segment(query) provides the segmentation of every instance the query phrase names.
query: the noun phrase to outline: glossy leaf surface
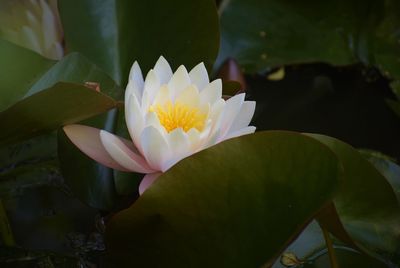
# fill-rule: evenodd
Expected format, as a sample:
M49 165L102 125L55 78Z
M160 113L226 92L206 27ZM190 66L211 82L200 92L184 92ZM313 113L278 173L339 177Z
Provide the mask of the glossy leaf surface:
M129 208L114 215L107 227L106 241L110 266L128 267L135 265L146 267L258 267L264 264L271 264L288 242L300 231L316 212L331 199L336 188L340 171L340 166L334 154L319 142L299 134L287 132L262 132L224 142L183 160L163 175Z

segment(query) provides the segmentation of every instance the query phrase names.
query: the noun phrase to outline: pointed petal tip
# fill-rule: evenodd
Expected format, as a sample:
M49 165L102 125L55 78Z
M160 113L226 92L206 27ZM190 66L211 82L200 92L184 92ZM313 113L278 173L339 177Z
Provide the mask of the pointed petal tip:
M79 132L83 131L88 128L93 129L95 128L84 126L85 125L75 124L71 124L63 126L63 130L68 137L69 138L72 140Z
M128 79L129 81L127 82L131 82L132 81L137 89L137 91L139 91L141 92L143 85L144 81L142 72L140 67L137 61L135 61L131 67Z
M182 72L183 71L186 73L188 73L187 69L184 65L180 65L177 69L175 73L179 72L178 71Z
M95 128L82 125L74 124L72 125L68 125L63 128L66 134L69 139L78 149L91 158L96 161L108 167L119 170L124 171L130 171L122 166L111 157L104 147L100 137L100 133L102 130Z
M157 75L159 79L161 84L166 84L171 78L173 74L171 67L168 61L162 56L161 55L154 66L154 71Z
M162 173L157 172L155 173L149 173L145 175L141 182L139 186L139 194L142 195L156 180Z

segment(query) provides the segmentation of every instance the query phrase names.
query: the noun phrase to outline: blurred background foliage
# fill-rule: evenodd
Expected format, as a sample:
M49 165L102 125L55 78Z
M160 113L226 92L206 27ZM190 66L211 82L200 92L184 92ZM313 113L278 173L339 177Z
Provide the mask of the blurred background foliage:
M0 267L94 267L121 262L146 266L141 261L144 256L169 257L152 251L166 252L174 256L168 246L191 257L193 268L206 263L215 255L202 256L196 246L215 248L207 243L231 243L224 252L227 257L240 255L234 250L256 248L254 255L238 257L230 266L245 267L245 262L255 264L264 249L266 267L327 267L331 264L323 231L330 230L339 267L398 267L400 263L399 221L400 158L400 0L331 0L327 1L249 0L144 1L136 0L77 0L0 0L0 122L3 130L0 136ZM249 99L258 101L252 124L259 130L285 130L323 134L342 140L357 149L325 136L314 136L337 154L344 168L344 181L333 199L334 209L318 214L317 221L311 219L332 196L331 190L339 186L332 180L308 195L302 180L267 196L259 192L259 200L251 200L241 191L234 191L230 214L232 230L221 225L223 216L210 215L205 208L219 207L211 201L225 193L217 189L212 194L199 189L197 203L176 190L164 191L162 197L150 194L122 213L117 213L138 198L137 187L142 175L113 171L91 160L79 152L57 128L68 123L79 122L127 136L121 104L130 66L137 59L145 74L161 54L165 56L174 68L183 63L188 69L204 60L211 76L223 78L225 95L232 95L239 90L245 90ZM278 169L316 173L317 169L303 170L295 165L304 156L296 151L310 151L334 165L333 159L327 151L298 136L283 133L257 136L270 138L287 150L284 159L295 159L287 164L245 147L241 150L250 157L240 165L249 168L266 165L253 155L261 155ZM208 235L215 235L203 241L197 230L180 230L178 226L185 226L185 219L173 216L179 210L199 212L211 224ZM191 178L189 186L194 186L201 176L201 161L230 149L223 145L190 160L199 164L198 175ZM245 215L233 214L258 202L277 204L267 216L254 209ZM179 235L182 245L167 236L161 239L150 234L156 229ZM161 212L172 216L171 230L153 217ZM263 226L248 224L258 216L274 235L263 234ZM235 183L248 190L257 191L241 181L248 174L238 174ZM187 161L182 162L165 178L184 172ZM289 178L276 172L277 184L288 185ZM163 208L164 197L183 201ZM302 203L300 196L310 198L295 210L284 206ZM228 160L215 173L234 168ZM258 237L249 243L240 243L252 232ZM277 187L270 182L255 181L256 186ZM257 141L256 145L274 147L272 141ZM217 175L210 174L205 181L211 184ZM310 185L318 184L317 178L309 177ZM236 243L230 235L233 229L237 232ZM136 214L143 215L144 221L137 220ZM105 256L105 240L110 248ZM321 202L314 208L312 200ZM137 239L147 240L142 246ZM110 222L105 236L105 225Z

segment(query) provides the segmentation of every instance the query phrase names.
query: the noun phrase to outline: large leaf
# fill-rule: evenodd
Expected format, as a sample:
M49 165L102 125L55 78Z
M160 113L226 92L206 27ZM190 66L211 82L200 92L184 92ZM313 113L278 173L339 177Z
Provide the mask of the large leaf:
M322 142L328 146L337 154L343 165L344 169L344 180L334 201L334 203L340 222L343 226L333 225L336 220L334 213L326 214L322 219L322 223L327 224L331 231L340 238L350 238L358 247L387 260L398 262L400 254L399 250L400 246L398 238L400 235L400 207L395 194L391 186L382 174L359 153L350 146L336 139L326 136L314 134L307 134Z
M221 6L221 29L222 41L219 59L219 64L228 57L233 57L250 73L261 71L271 67L292 63L305 62L326 62L338 65L348 64L360 61L369 64L376 64L391 76L395 78L400 78L400 70L398 66L398 58L400 54L399 34L400 24L400 18L399 14L400 4L398 0L389 0L383 1L369 0L361 3L356 0L335 0L323 1L309 0L305 1L257 0L233 0L224 2ZM247 23L236 23L243 20Z
M75 1L61 0L59 4L60 13L65 33L66 45L70 51L78 51L82 53L105 70L121 85L127 80L129 69L134 60L138 60L141 66L146 70L153 66L160 55L165 56L176 67L181 64L191 67L203 60L210 68L217 54L219 38L217 11L213 0L194 0L190 1L180 0L167 1L161 0L154 1L126 0L118 1L114 0L101 2L94 0Z
M29 50L0 39L0 57L2 60L0 63L0 94L1 98L0 107L1 111L22 99L39 92L44 89L51 87L59 81L83 84L87 82L97 83L101 91L119 100L123 95L123 91L116 85L114 81L95 65L78 53L71 53L60 61L56 63L55 61L49 60Z
M46 59L39 55L27 49L18 46L0 38L0 111L5 109L23 97L31 86L54 64L54 61Z
M94 207L103 209L112 207L115 196L114 184L112 170L107 168L83 155L61 132L58 136L58 154L60 161L61 170L66 181L73 191L81 200ZM79 83L92 82L98 84L100 91L116 99L122 99L123 91L112 79L95 65L78 53L71 53L56 64L29 90L28 94L32 94L44 87L50 86L60 80L70 82ZM113 131L117 111L113 110L109 112L82 122L82 123L110 131Z
M385 177L391 185L392 186L399 201L400 203L400 166L395 163L386 157L385 157L380 154L368 152L362 152L362 153Z
M0 120L2 127L2 131L0 134L0 145L4 145L39 135L54 130L63 125L77 122L95 115L100 114L115 107L119 104L110 97L81 85L69 83L57 83L55 86L24 99L18 102L4 111L0 113Z
M146 192L129 208L113 216L106 230L106 243L110 267L190 267L260 267L264 264L270 265L291 239L309 222L313 215L331 199L337 185L340 167L334 154L319 143L296 133L284 132L262 132L255 134L230 140L203 151L180 162L159 178L151 188Z
M0 80L1 82L8 81L13 86L1 88L4 95L12 95L14 90L19 90L20 94L11 101L15 102L33 95L45 89L53 87L59 81L83 84L87 82L98 83L100 91L116 99L122 99L123 91L116 85L114 81L95 65L78 53L72 53L56 63L44 59L32 52L5 42L9 46L8 51L0 46L0 52L8 56L12 55L14 58L4 62L4 69L1 61L2 74L9 80ZM0 187L2 193L12 195L23 183L33 184L47 183L42 178L54 169L53 165L48 161L54 161L57 150L57 142L52 135L3 148L0 152L0 166L1 176L13 177L15 179L4 182ZM64 174L66 180L78 196L89 204L88 197L97 198L97 208L99 203L105 203L98 200L108 200L110 195L114 195L113 179L111 171L97 163L84 157L80 152L76 152L74 146L70 144L68 148L64 143L62 154L66 150L75 152L70 167L65 168L74 172ZM98 127L110 129L110 125L114 124L115 111L92 120L84 122ZM32 71L41 73L34 76L26 83L27 79L24 75L26 66L30 66ZM77 96L71 100L77 108L75 112L87 113L91 107L81 108L76 100L81 97ZM103 104L93 103L96 111L100 109ZM13 73L9 74L9 66L15 66ZM77 163L83 168L78 170L73 167ZM55 101L48 99L42 101L51 101L56 106ZM87 186L85 191L78 190ZM88 93L97 95L96 91ZM63 98L64 94L56 98ZM52 115L53 111L47 113ZM43 175L39 177L38 172ZM48 63L39 65L43 62ZM40 121L47 116L46 114ZM40 150L40 156L37 154Z
M51 68L42 76L36 82L29 90L26 94L26 96L32 95L44 89L52 86L59 81L66 82L83 84L87 82L98 84L99 90L103 93L116 99L121 99L123 95L123 90L119 87L116 84L106 73L79 53L70 53Z

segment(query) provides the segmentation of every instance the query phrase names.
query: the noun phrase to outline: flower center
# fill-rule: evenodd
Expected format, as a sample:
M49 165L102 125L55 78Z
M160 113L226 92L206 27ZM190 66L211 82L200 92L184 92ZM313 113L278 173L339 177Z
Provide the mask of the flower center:
M177 128L182 128L186 132L193 128L195 128L201 132L205 126L206 114L202 113L199 108L191 107L187 105L178 102L174 103L169 101L163 105L158 104L150 106L149 111L156 113L160 122L168 132L170 132Z

